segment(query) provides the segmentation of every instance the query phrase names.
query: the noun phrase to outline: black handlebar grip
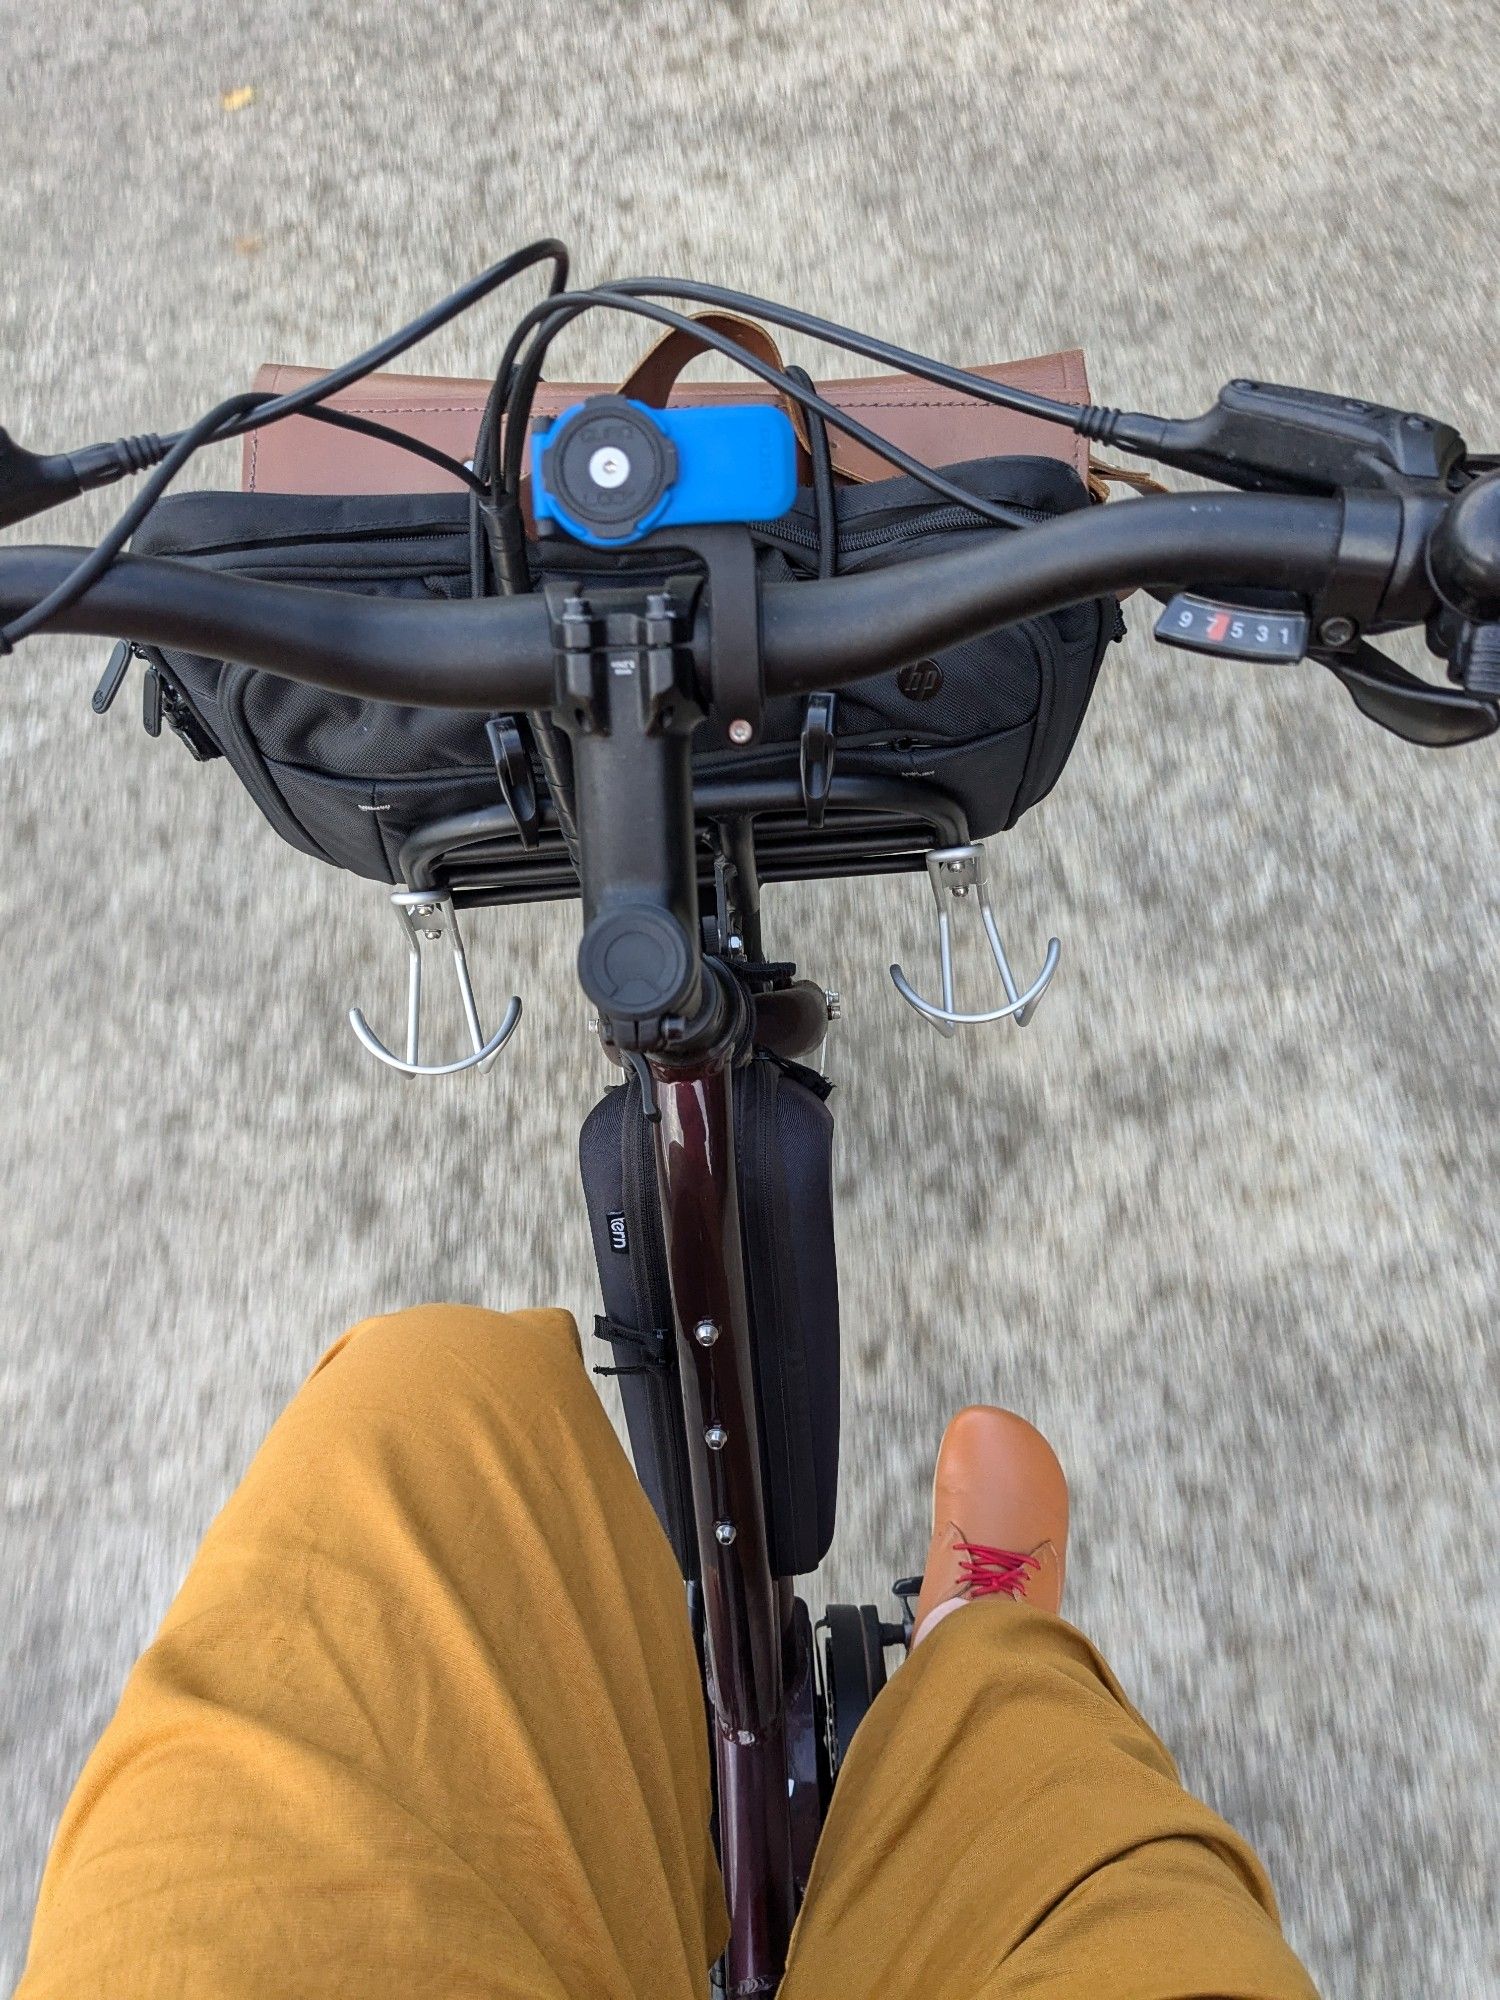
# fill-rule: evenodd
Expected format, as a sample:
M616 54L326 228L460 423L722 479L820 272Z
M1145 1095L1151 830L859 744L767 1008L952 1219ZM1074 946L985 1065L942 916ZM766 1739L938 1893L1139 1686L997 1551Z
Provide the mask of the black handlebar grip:
M1500 470L1495 470L1474 481L1451 502L1428 545L1428 571L1434 587L1447 606L1480 625L1500 620Z

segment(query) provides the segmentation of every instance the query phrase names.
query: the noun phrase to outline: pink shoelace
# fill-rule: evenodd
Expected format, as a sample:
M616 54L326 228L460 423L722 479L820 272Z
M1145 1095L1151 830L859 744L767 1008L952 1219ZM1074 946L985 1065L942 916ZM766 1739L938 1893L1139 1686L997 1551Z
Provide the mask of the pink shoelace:
M964 1597L971 1598L1002 1593L1014 1600L1023 1597L1030 1574L1041 1569L1038 1560L1031 1555L961 1540L953 1546L965 1557L960 1574L960 1588Z

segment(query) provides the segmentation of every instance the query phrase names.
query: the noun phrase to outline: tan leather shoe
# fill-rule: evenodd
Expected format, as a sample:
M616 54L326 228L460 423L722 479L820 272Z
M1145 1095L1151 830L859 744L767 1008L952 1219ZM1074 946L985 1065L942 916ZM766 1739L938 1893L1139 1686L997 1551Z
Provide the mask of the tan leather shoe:
M1068 1490L1064 1472L1048 1441L1028 1422L1012 1412L988 1406L971 1406L959 1412L948 1425L939 1449L933 1486L933 1531L916 1611L912 1645L916 1645L942 1616L977 1597L1001 1594L1056 1613L1063 1590L1068 1519Z

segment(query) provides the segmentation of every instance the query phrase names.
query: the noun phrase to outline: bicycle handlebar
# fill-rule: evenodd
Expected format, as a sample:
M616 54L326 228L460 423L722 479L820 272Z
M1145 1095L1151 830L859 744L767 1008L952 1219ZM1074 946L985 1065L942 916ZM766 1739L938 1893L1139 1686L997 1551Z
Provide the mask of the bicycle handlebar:
M760 593L762 658L768 697L848 683L1025 617L1138 584L1232 584L1314 595L1336 568L1344 505L1336 499L1237 494L1152 497L1070 514L1019 532L999 531L964 548L858 576L763 586ZM547 604L541 594L436 604L383 599L227 575L173 559L122 557L53 628L134 639L229 658L344 695L487 712L550 707L555 699L553 645ZM9 617L53 588L79 559L77 550L33 547L0 552L0 617ZM707 666L708 619L700 614L692 643L697 665Z
M52 621L56 627L199 651L353 697L490 712L550 710L572 737L577 860L585 923L578 974L612 1044L641 1058L689 1062L737 1035L736 987L703 959L693 847L692 730L701 706L673 695L695 691L705 705L745 688L743 638L758 609L760 685L768 698L835 687L937 652L1016 620L1141 584L1280 592L1308 606L1315 655L1334 667L1364 713L1422 741L1464 741L1495 729L1500 666L1500 468L1452 494L1434 480L1403 493L1173 495L1090 509L865 575L758 586L738 553L722 571L688 529L684 543L709 555L707 587L693 598L691 633L678 627L672 676L662 680L657 611L631 612L629 685L602 667L610 623L548 591L441 604L385 599L227 575L185 561L124 557ZM1461 671L1466 691L1436 689L1387 661L1361 635L1420 622ZM39 600L73 569L77 551L33 548L0 553L0 617ZM578 586L603 609L611 586L641 581L600 572ZM1416 731L1401 722L1415 701L1423 715ZM721 576L723 628L712 628Z

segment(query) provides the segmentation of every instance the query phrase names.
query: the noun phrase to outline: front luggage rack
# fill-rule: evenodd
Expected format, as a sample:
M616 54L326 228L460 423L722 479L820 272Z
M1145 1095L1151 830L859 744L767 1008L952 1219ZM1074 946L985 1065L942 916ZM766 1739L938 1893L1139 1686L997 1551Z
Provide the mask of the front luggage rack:
M831 777L822 828L809 828L800 776L743 776L698 778L693 791L699 829L738 822L754 825L756 874L761 882L838 878L918 871L933 847L956 847L969 841L966 815L947 794L919 782L838 772ZM536 844L523 849L512 814L503 803L437 820L415 829L400 849L398 867L407 885L449 892L457 909L576 898L579 883L549 798L542 796ZM699 846L699 877L706 897L711 897L717 841L704 837Z
M758 883L927 871L938 906L941 1004L922 998L895 964L890 974L903 999L946 1036L960 1025L1005 1020L1026 1025L1059 964L1060 944L1051 939L1042 970L1024 993L1013 975L988 898L984 849L969 838L966 815L946 793L918 782L837 771L829 782L820 825L812 827L799 775L703 777L694 786L699 884L705 912L713 912L722 883L725 835L733 829ZM524 830L503 802L417 827L401 846L398 862L405 884L390 897L409 949L407 1031L404 1056L385 1046L356 1007L349 1018L362 1045L382 1063L408 1076L442 1076L491 1066L520 1021L521 1000L513 996L494 1035L485 1038L459 923L459 909L571 899L579 894L578 877L549 797L542 793ZM445 1063L422 1062L423 946L445 944L451 949L471 1045L470 1052ZM973 902L1006 996L1001 1006L964 1013L956 1008L951 910Z

